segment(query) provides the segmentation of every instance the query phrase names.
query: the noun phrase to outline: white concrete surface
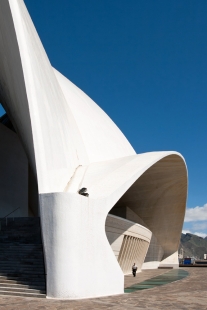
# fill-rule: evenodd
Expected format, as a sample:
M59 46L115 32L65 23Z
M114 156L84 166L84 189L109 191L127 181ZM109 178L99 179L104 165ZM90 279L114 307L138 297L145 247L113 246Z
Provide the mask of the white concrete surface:
M134 150L124 135L104 111L89 97L75 85L60 73L54 69L56 77L60 85L76 124L82 138L83 144L87 153L88 159L90 163L104 161L132 155L136 154Z
M0 57L0 64L1 68L0 77L2 88L1 101L12 120L15 123L33 167L34 171L37 171L38 185L41 193L54 192L62 192L79 165L86 165L92 162L135 154L134 150L121 132L105 113L87 96L73 84L53 70L40 40L24 4L23 0L1 0L0 21L1 34L0 41L1 46Z
M145 258L144 265L143 263L142 269L156 269L158 268L160 263L162 260L165 253L164 254L164 250L157 238L156 238L154 234L152 234L152 235L149 247L147 254ZM165 224L165 219L163 222L163 227ZM165 232L165 229L162 230Z
M38 36L30 17L22 0L2 0L0 12L0 44L1 48L0 53L0 67L1 101L20 136L33 169L37 173L39 191L42 193L49 192L62 191L73 174L78 165L88 163L87 157L81 137L69 108L44 49Z
M178 251L175 251L174 253L164 259L160 262L159 267L173 267L171 268L175 269L179 268L178 253Z
M119 209L121 210L126 206L138 215L144 222L146 227L150 229L157 240L157 244L160 248L152 255L153 261L159 261L167 258L177 251L179 245L181 232L185 213L187 186L187 178L185 162L179 156L172 152L168 152L169 156L165 156L160 160L148 167L144 173L138 177L134 184L130 187L116 204L114 208L118 211ZM149 154L142 154L143 158L146 164ZM163 249L163 255L161 259L160 255ZM156 157L156 153L150 155ZM160 259L155 256L158 255Z
M58 298L84 298L94 296L101 296L108 295L110 290L111 294L117 294L123 292L120 285L122 271L121 270L112 251L109 257L109 243L102 240L107 240L104 231L105 221L108 213L114 205L132 186L143 175L152 167L160 163L166 158L172 159L172 163L177 160L185 167L182 157L177 152L156 152L140 155L130 156L126 158L103 162L89 165L82 176L83 180L79 179L80 175L76 176L80 182L79 188L84 186L88 188L89 197L83 197L77 194L78 187L74 193L53 193L41 195L40 205L44 244L46 253L47 267L47 293L49 297ZM77 272L77 265L81 265L85 271L84 275L92 273L91 278L94 280L90 282L86 289L83 280L83 272ZM180 213L175 213L175 220L180 221L179 216L182 220L186 209L183 199L180 207ZM180 186L180 178L173 177L170 172L168 172L171 179ZM94 273L94 264L97 264L99 271L99 278ZM175 234L178 238L179 230L175 231L171 229L168 233ZM98 284L98 280L105 279L105 285ZM84 249L84 255L80 255L80 250L83 245ZM110 267L105 266L105 255L102 253L106 253L106 260ZM65 276L70 274L71 281L67 281ZM73 282L77 283L77 291L72 284ZM173 250L177 245L171 244ZM159 222L160 230L163 222ZM71 248L75 249L73 255ZM171 215L171 222L173 222L172 213ZM97 257L103 261L97 261ZM172 243L168 236L168 241ZM74 275L72 269L76 271ZM156 214L156 205L154 211ZM167 227L170 228L170 222ZM96 263L91 263L91 256L92 261ZM159 205L157 207L159 211Z
M114 255L105 234L106 204L106 200L96 200L79 195L70 193L56 193L52 194L40 194L41 216L46 264L47 274L47 297L52 298L62 298L71 299L95 297L123 293L124 285L124 276Z
M160 265L160 261L151 261L149 262L144 262L142 266L142 270L151 269L158 269L158 268Z
M52 68L36 31L25 6L23 0L0 0L0 101L5 108L21 140L30 164L37 179L40 202L40 211L47 271L47 296L51 298L86 298L123 293L123 274L106 238L105 231L105 221L108 213L118 201L126 202L124 199L132 192L134 206L128 200L126 205L142 219L157 238L165 251L165 259L177 250L177 237L181 230L185 211L186 193L186 168L185 163L181 155L175 152L155 152L137 155L127 140L117 127L97 105L73 84ZM152 204L153 208L146 208L149 215L149 221L145 213L138 214L136 207L136 196L140 191L139 180L143 181L142 175L147 181L143 183L148 192L153 191L152 197L157 201L162 200L162 204L157 203ZM165 217L170 218L172 223L168 225L169 233L162 240L161 233ZM156 189L155 182L151 184L149 171L154 171L153 166L157 172L155 180L161 178L160 189ZM82 186L88 189L89 197L82 197L77 192ZM169 189L165 191L165 180L170 181ZM182 189L182 193L177 194L178 184ZM173 203L168 205L169 197ZM165 205L167 212L162 212ZM145 199L148 204L153 201ZM183 169L179 172L177 166ZM157 215L161 215L159 222ZM167 169L168 164L172 169Z

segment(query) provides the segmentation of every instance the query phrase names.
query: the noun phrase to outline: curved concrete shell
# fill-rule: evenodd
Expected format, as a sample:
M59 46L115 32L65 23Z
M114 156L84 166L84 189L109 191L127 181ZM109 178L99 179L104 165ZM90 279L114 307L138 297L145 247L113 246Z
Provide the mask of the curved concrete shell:
M151 167L140 177L134 183L125 193L115 205L112 212L117 215L121 215L128 218L126 208L128 208L140 217L137 220L138 222L141 217L142 223L151 230L156 238L163 252L162 259L163 260L175 253L177 250L179 245L182 226L184 218L186 202L186 194L187 182L186 167L182 158L176 154L172 154L160 160ZM152 261L160 261L155 256ZM178 267L178 261L176 263Z
M123 293L124 275L106 237L105 223L109 210L121 217L138 222L150 230L162 251L162 263L170 264L174 262L185 211L187 187L186 167L182 156L175 152L155 152L137 155L128 141L108 116L85 94L52 67L25 6L23 0L1 0L0 5L0 100L8 114L25 150L29 163L37 180L40 212L47 276L47 298L85 298ZM127 207L134 216L134 220L123 215ZM89 196L80 195L79 190L83 187L87 188Z

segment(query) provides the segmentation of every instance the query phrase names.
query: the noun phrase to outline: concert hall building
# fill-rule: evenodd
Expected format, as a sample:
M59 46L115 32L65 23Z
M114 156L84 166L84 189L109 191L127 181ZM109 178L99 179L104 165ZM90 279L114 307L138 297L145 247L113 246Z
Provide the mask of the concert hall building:
M76 299L120 294L124 293L124 275L131 273L132 264L136 262L139 270L166 267L178 268L178 248L185 213L187 190L187 171L185 161L179 153L172 151L137 154L124 135L106 113L80 89L58 71L52 67L25 5L23 0L0 0L0 102L7 113L0 119L0 218L1 223L0 240L1 253L0 258L0 275L10 278L18 277L18 282L41 280L41 287L45 285L45 289L40 289L39 293L43 292L47 298Z

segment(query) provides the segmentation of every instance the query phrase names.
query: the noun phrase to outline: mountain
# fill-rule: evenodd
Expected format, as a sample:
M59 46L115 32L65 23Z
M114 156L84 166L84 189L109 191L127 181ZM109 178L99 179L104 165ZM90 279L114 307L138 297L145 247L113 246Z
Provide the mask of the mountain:
M197 259L202 259L204 258L204 254L207 254L207 237L203 238L193 234L187 233L185 234L181 234L181 236L179 248L179 253L183 252L182 251L181 248L183 249L184 253L184 257L194 257Z

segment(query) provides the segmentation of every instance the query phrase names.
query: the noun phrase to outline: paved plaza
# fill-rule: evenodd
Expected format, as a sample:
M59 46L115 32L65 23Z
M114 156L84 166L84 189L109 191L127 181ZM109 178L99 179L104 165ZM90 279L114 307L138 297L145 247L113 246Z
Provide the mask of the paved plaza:
M207 310L207 267L202 268L194 267L189 268L181 268L189 272L189 276L183 279L163 286L159 286L155 288L137 291L133 293L94 299L80 300L75 301L39 299L31 298L9 297L0 296L0 310L22 310L26 309L30 310L39 309L43 310L47 309L54 310L66 310L70 309L79 310L108 309L118 310L119 309L154 309L152 310L161 309L194 309L198 310L203 309ZM125 287L138 283L165 273L170 271L168 270L146 270L139 274L134 278L131 276L125 276Z

